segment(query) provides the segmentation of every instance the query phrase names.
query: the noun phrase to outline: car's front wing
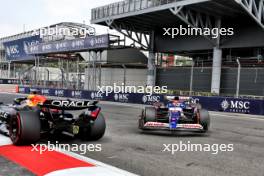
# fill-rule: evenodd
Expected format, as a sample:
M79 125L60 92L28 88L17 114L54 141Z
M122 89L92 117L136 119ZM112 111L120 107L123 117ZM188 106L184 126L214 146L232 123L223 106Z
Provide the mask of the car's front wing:
M148 122L143 125L142 129L159 130L168 130L172 131L177 130L188 130L193 131L191 130L198 131L196 130L201 131L203 130L203 126L199 124L177 124L176 128L171 128L169 123L153 122Z

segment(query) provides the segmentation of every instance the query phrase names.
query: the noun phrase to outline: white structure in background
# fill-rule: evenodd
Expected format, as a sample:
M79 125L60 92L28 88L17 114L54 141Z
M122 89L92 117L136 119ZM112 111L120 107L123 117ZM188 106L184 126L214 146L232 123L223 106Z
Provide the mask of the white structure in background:
M125 86L126 85L137 86L143 86L147 84L147 58L142 52L137 49L133 48L129 48L125 49L121 49L107 50L102 52L94 53L96 52L84 53L81 54L85 59L87 66L85 70L85 79L84 90L96 90L98 86L113 86L115 82L118 85L122 85L123 82Z
M64 75L62 75L62 70L58 68L52 67L33 67L27 72L22 75L22 80L24 76L25 77L32 79L35 79L35 75L37 76L37 80L40 81L61 81L63 76L65 78L66 78L66 74L68 73L64 73ZM70 72L69 75L69 81L76 81L77 77L78 79L78 74L75 72ZM81 75L81 80L83 80L84 82L85 76L83 75Z
M18 61L16 60L7 60L6 57L6 53L5 48L3 44L6 42L16 41L17 40L26 38L31 37L36 35L40 35L42 42L46 42L62 40L68 40L76 38L82 38L87 36L85 35L95 35L96 32L94 28L88 25L79 23L65 22L61 22L63 23L59 23L48 26L33 30L14 35L2 38L0 38L0 78L11 78L10 69L11 69L11 64L15 63ZM24 44L24 49L26 53L26 48ZM23 59L23 60L27 61L27 58ZM14 65L12 68L15 68ZM8 72L6 75L6 71ZM29 59L32 60L32 58ZM15 75L12 76L15 77Z

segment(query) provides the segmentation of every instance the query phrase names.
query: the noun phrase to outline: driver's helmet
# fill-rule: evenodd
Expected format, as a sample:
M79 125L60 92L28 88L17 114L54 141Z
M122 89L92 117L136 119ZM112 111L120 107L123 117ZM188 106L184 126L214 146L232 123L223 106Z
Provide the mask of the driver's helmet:
M27 105L30 107L34 107L41 103L43 103L48 99L44 96L36 94L38 93L32 92L32 94L28 95L27 99L28 99Z
M172 101L171 99L171 103L176 106L177 105L180 103L180 98L177 96L176 95Z

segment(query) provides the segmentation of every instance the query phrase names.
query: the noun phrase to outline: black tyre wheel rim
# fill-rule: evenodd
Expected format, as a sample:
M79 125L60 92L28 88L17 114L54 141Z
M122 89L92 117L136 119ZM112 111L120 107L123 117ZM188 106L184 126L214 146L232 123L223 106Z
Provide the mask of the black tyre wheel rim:
M13 142L15 142L19 139L20 131L20 118L18 114L16 117L17 118L12 118L10 126L10 137Z

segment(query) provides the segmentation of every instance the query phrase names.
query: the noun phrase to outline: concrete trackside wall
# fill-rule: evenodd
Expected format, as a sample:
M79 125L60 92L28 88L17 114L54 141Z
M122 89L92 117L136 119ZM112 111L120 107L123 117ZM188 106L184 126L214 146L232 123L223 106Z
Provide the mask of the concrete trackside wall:
M168 89L175 90L182 90L189 91L190 89L191 69L190 67L178 67L174 68L167 68L165 69L161 68L157 69L157 85L161 86L162 85L167 85ZM210 92L211 90L210 85L211 87L211 68L195 68L194 70L193 87L193 91Z

